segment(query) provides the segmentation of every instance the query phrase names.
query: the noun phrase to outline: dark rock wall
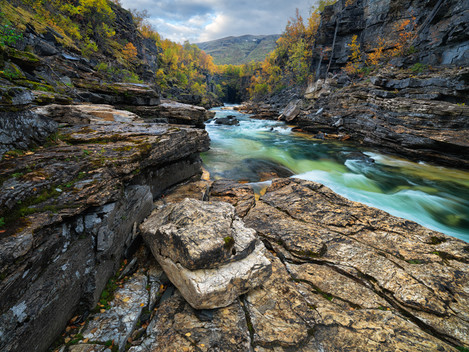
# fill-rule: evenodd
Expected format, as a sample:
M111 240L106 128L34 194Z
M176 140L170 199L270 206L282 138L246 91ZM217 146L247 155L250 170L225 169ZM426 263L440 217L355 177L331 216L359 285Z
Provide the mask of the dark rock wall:
M316 77L324 77L331 53L325 54L321 61L321 49L332 48L334 40L334 35L337 27L336 41L332 53L332 59L330 71L337 71L347 62L350 52L347 45L351 42L353 35L357 35L362 48L365 52L377 47L380 37L388 43L397 43L399 34L394 27L402 20L415 18L417 38L412 42L416 52L407 60L433 65L467 65L469 61L469 2L458 0L441 1L437 0L357 0L347 7L344 0L340 0L334 4L325 8L321 18L321 22L313 51L314 59L311 67L316 73ZM321 62L320 72L316 69ZM391 44L386 47L391 48Z
M153 210L153 200L168 188L201 173L201 162L199 152L207 150L209 141L207 132L197 129L183 129L160 125L134 125L118 123L114 125L87 125L79 136L84 139L74 145L64 145L38 149L35 153L0 162L0 216L8 220L9 213L14 213L17 206L31 201L31 193L44 194L42 190L55 190L61 194L44 201L49 205L31 205L32 215L19 217L15 223L7 223L0 233L0 351L45 351L61 332L74 313L88 311L94 308L109 278L113 276L123 258L138 241L137 226ZM106 143L100 144L89 135L107 129L110 134L102 137ZM126 141L109 142L119 132ZM72 153L75 149L82 157L74 158ZM115 159L110 158L112 153L120 153ZM23 163L30 165L31 170L25 170ZM25 177L17 176L22 169ZM106 155L104 160L93 158ZM90 151L94 146L99 153ZM127 131L119 131L119 127Z
M43 143L50 134L56 131L58 125L55 121L48 119L39 117L37 114L29 111L2 113L0 120L0 157L7 151L15 149L25 149L29 146L34 144L39 145Z

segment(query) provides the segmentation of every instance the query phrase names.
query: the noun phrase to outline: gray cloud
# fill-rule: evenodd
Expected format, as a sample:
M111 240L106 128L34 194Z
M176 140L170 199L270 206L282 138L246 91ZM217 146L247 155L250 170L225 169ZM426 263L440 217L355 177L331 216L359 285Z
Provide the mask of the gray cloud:
M289 18L294 16L297 7L303 16L307 17L315 0L308 0L287 1L283 0L263 0L253 1L241 0L237 1L221 0L122 0L123 6L127 8L146 9L150 15L150 21L157 30L164 37L179 42L187 40L194 42L211 40L233 35L233 36L248 34L258 35L263 34L278 34L282 32Z

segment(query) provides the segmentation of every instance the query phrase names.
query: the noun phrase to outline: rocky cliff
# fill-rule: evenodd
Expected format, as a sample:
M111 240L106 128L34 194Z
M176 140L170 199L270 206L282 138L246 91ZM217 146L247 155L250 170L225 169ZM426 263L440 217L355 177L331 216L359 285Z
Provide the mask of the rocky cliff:
M405 20L410 21L407 30L415 32L412 41L410 50L404 59L394 60L396 65L419 63L437 66L444 65L467 66L469 62L469 4L465 1L453 0L449 1L427 0L380 0L376 1L362 0L349 1L339 0L333 5L326 7L321 15L321 21L316 38L314 50L313 65L317 79L325 76L330 61L329 72L339 71L349 59L350 50L347 44L351 43L352 37L356 35L363 51L370 52L377 47L381 38L386 42L386 49L390 49L399 42L399 31L395 29ZM326 50L325 56L321 57Z
M293 179L277 179L257 202L250 186L222 180L213 182L199 181L177 187L154 204L167 215L160 218L152 217L142 230L147 232L151 222L167 222L169 213L173 220L159 229L177 237L181 236L181 227L175 227L178 223L185 226L183 231L193 231L198 236L212 236L217 226L209 225L207 234L200 230L214 221L222 226L229 216L222 218L218 209L235 208L239 218L233 221L244 224L242 228L256 234L268 250L267 257L271 264L271 274L260 286L246 293L222 309L195 309L182 297L187 293L174 288L148 250L143 247L133 261L133 275L122 281L113 296L101 311L91 314L84 326L79 326L84 316L77 316L71 321L59 350L68 352L89 351L103 351L106 342L117 350L127 349L133 352L156 351L340 351L455 351L469 345L468 314L469 251L467 243L424 228L410 221L393 217L382 211L346 200L320 184ZM180 251L179 256L197 255L207 259L213 259L211 248L218 245L212 241L191 252L181 252L181 247L166 246L162 251ZM221 269L216 278L231 286L242 285L238 280L223 281L226 272ZM188 219L184 216L188 211L199 215ZM218 298L227 296L230 292L217 292ZM187 208L187 204L199 203L198 207ZM209 266L217 264L209 260Z
M162 124L145 123L138 116L106 106L87 105L75 106L55 106L36 109L35 114L50 118L61 126L49 140L48 144L33 151L7 153L0 163L0 217L3 223L0 235L1 298L0 313L0 349L12 351L44 351L54 340L74 312L93 309L107 281L116 271L122 258L136 239L136 227L153 209L153 199L169 187L200 173L201 162L197 153L208 149L209 138L203 129L174 127Z
M469 77L467 67L469 63L469 5L467 1L374 1L358 0L345 3L341 1L325 8L317 34L311 66L316 79L303 91L291 89L274 96L265 104L249 104L247 110L264 118L279 118L296 125L302 130L316 134L320 138L349 139L385 151L416 159L465 168L469 167L469 109ZM371 53L384 41L383 55L395 49L403 32L408 33L411 40L405 52L358 74L346 74L343 69L351 54L350 44L355 34L362 53ZM401 32L395 28L400 23L409 23Z

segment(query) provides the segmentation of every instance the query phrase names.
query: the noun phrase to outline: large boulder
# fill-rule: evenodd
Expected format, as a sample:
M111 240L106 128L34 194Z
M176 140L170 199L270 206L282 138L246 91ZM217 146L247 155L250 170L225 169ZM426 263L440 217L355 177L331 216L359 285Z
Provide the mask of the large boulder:
M226 117L220 118L215 118L214 122L218 125L228 125L230 126L235 125L239 125L239 120L234 117L234 116L231 115Z
M213 117L213 112L208 111L204 108L199 106L191 105L169 100L162 100L161 104L154 106L143 106L125 107L142 117L152 119L156 122L162 122L175 124L192 125L200 128L204 128L204 122Z
M301 110L302 105L302 101L298 99L291 101L285 108L279 118L280 120L284 120L288 122L290 122L296 118L299 114Z
M196 309L218 308L231 304L237 297L258 286L270 275L271 266L264 254L265 249L263 245L256 237L255 231L245 227L243 223L235 214L235 209L231 204L220 202L204 202L189 198L179 203L171 204L155 211L140 227L145 240L170 279L181 292L185 299Z

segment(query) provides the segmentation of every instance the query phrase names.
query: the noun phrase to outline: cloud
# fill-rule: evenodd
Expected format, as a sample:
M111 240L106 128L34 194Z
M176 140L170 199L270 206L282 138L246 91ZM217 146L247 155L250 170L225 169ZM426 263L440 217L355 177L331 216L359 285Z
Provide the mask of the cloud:
M282 32L289 18L293 16L297 7L306 18L315 0L286 1L282 0L260 0L256 1L240 0L236 1L228 0L122 0L123 6L127 8L135 8L141 11L146 9L150 16L150 21L163 37L179 42L187 40L195 42L212 40L232 35L237 36L247 34L259 35L264 34L278 34Z

